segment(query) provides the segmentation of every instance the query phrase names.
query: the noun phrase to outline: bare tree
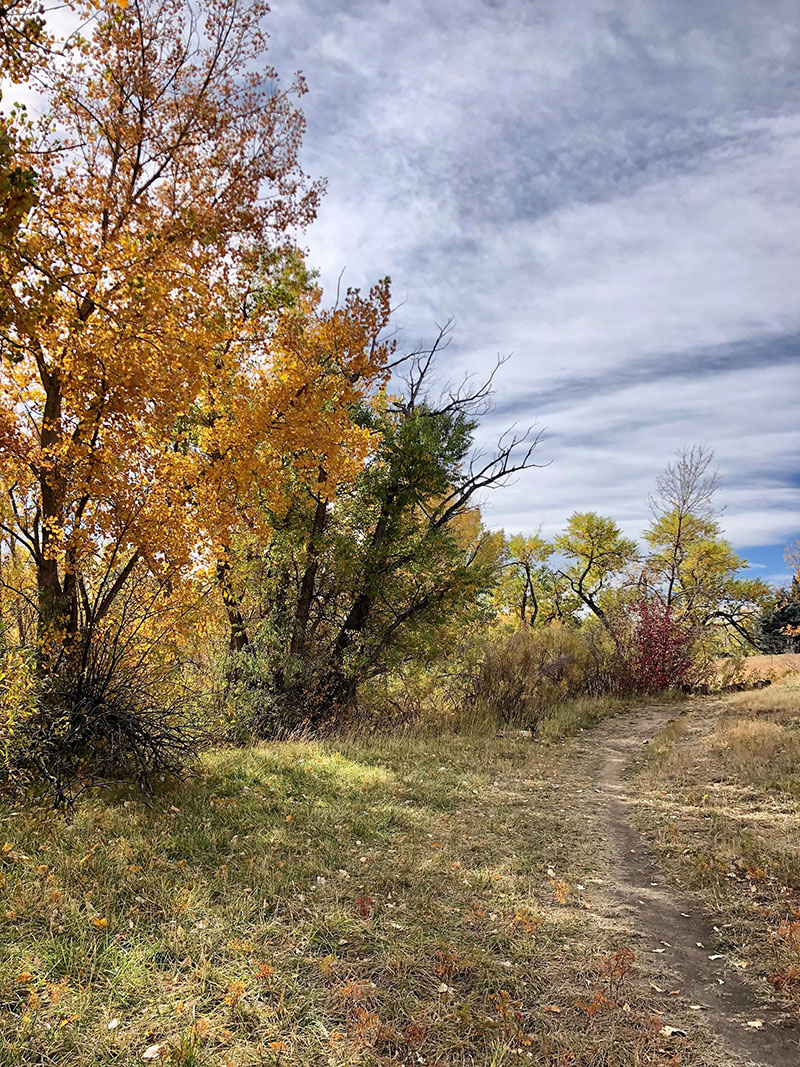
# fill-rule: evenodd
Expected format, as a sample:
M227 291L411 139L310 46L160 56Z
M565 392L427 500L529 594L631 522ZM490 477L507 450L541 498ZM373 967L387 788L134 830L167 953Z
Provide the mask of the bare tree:
M684 446L677 454L676 461L668 465L656 479L657 497L650 496L650 509L656 517L671 512L677 512L684 515L689 514L709 518L720 512L714 507L713 498L719 484L718 468L711 469L714 457L713 451L702 444L689 447Z
M656 480L657 494L650 497L649 504L654 517L654 527L661 529L662 536L668 531L670 543L666 556L662 561L664 568L666 606L670 608L676 595L682 565L685 558L689 531L687 527L691 518L710 524L720 512L714 505L714 496L719 484L718 470L712 467L714 452L703 444L684 447L677 453L676 461L668 465Z

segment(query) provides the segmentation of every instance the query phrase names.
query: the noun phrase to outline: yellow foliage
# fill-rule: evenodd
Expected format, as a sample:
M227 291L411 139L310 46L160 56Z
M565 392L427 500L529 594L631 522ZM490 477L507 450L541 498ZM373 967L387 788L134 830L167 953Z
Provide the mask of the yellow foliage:
M37 684L33 667L28 658L19 650L11 650L4 653L0 659L0 774L8 771L23 739L25 724L35 712L37 701Z
M18 165L36 170L37 206L0 253L4 359L0 365L0 481L4 528L36 574L40 642L61 653L86 621L99 622L132 573L146 572L175 600L182 581L220 563L235 531L286 509L299 479L331 486L355 476L371 446L370 435L351 419L352 406L382 379L393 345L379 339L389 315L388 281L363 297L351 290L334 310L323 310L320 292L305 279L278 301L270 297L265 264L288 254L286 232L313 219L320 190L304 176L297 157L304 122L293 98L305 92L301 79L288 90L264 89L264 0L208 0L196 33L184 33L184 0L132 7L109 18L94 18L91 0L77 0L91 35L36 79L43 125L29 146L20 146Z

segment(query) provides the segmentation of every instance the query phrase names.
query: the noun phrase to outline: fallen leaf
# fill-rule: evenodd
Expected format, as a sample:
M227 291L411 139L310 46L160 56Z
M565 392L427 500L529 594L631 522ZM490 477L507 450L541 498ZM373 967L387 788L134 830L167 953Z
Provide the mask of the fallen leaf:
M103 929L107 927L109 921L104 916L99 918L95 918L91 920L91 925L99 929Z
M660 1032L662 1036L670 1037L675 1036L684 1037L688 1036L687 1031L665 1024L661 1029Z
M149 1046L142 1054L142 1059L148 1061L154 1061L161 1058L161 1056L164 1046L157 1043Z
M561 1009L558 1005L552 1004L544 1006L542 1010L547 1012L556 1014L561 1013Z
M106 1028L110 1031L115 1029L119 1026L120 1020L117 1018L112 1018L108 1023Z

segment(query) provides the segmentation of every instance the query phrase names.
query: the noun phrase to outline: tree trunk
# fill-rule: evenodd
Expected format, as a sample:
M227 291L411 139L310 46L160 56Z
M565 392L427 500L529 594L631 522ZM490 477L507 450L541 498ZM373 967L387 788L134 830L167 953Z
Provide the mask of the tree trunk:
M74 628L73 619L76 615L76 605L68 590L63 589L59 576L58 560L51 558L44 558L37 564L38 632L40 647L51 646L54 641L62 647L66 637Z
M245 622L238 599L234 590L230 577L231 564L227 558L217 563L217 577L219 581L230 629L229 644L230 653L239 653L249 649L250 641Z
M38 631L40 653L47 647L52 655L58 645L62 650L77 630L78 617L77 580L74 573L67 572L61 583L54 532L64 528L64 480L55 453L61 438L62 399L60 378L56 372L51 373L41 364L40 374L45 393L45 403L40 438L45 461L37 472L41 495L41 545L37 561Z
M316 584L316 579L319 567L319 540L324 531L328 521L328 500L322 496L318 499L306 548L306 564L301 583L299 595L293 623L290 645L290 655L301 657L304 651L307 631Z

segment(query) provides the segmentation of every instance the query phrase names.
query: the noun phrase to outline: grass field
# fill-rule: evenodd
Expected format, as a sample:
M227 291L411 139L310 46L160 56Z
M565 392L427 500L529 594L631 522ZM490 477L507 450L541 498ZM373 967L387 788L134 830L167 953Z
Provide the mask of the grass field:
M741 680L746 683L761 679L766 679L775 682L800 671L800 654L792 653L768 654L748 656L740 660L721 658L715 661L717 679L720 683L725 684Z
M647 975L629 949L626 932L591 911L598 861L597 842L587 841L573 807L563 811L558 786L569 779L570 742L536 744L517 734L275 744L246 750L209 752L194 779L163 790L150 805L123 793L84 800L72 815L24 806L2 808L2 936L0 940L0 1063L81 1066L159 1062L185 1065L327 1064L492 1064L612 1065L678 1064L675 1040L665 1040ZM551 737L590 721L600 710L585 706L555 716L548 727ZM681 1065L707 1064L703 1054L684 1048Z
M645 767L635 780L643 822L678 879L687 887L700 892L719 915L723 938L752 972L766 978L777 994L800 1006L800 675L793 673L769 689L734 694L723 700L700 701L649 746Z

